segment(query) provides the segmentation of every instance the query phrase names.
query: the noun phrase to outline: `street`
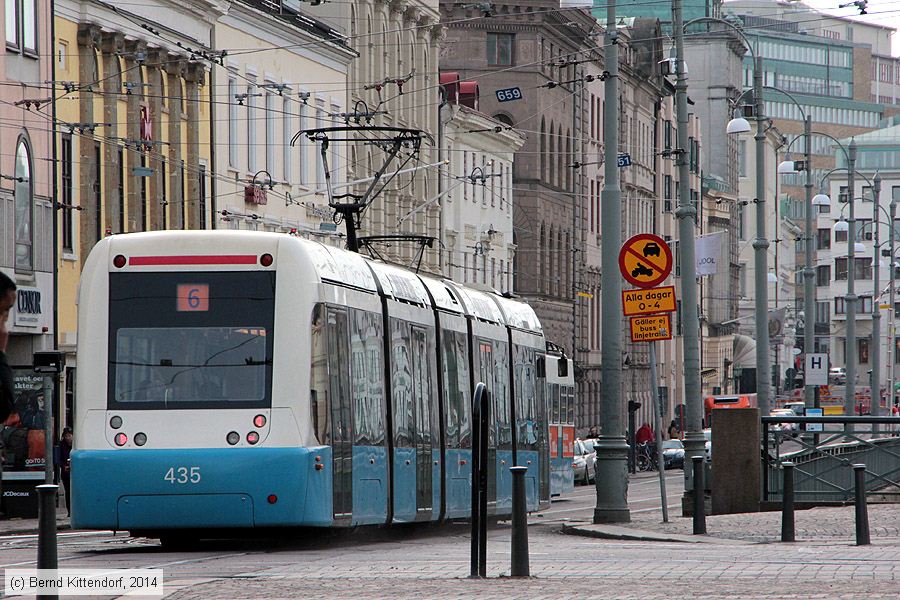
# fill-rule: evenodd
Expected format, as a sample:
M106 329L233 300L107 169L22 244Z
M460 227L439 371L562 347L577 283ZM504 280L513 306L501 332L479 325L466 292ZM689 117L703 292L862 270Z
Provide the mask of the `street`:
M165 569L165 597L182 599L205 598L561 598L570 596L655 599L689 596L697 598L895 598L900 587L900 538L875 538L871 547L856 547L848 540L805 541L794 544L755 544L747 541L704 538L702 543L603 540L562 534L563 522L591 521L594 487L581 487L554 502L549 510L531 516L529 530L531 579L517 580L504 577L510 569L509 523L499 523L489 531L488 580L469 580L469 537L468 524L329 532L314 530L286 532L278 538L206 542L190 550L174 552L162 548L157 541L106 532L59 532L59 564L61 568ZM657 478L652 472L633 477L629 488L630 504L641 527L652 528L659 509ZM4 568L34 566L36 553L36 535L0 535L0 561ZM667 476L672 521L686 522L675 509L683 473L676 471Z

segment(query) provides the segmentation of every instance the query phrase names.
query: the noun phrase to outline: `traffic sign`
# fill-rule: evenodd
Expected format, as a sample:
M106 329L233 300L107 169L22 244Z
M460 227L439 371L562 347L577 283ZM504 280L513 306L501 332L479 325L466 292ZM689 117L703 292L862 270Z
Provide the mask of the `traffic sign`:
M632 342L647 342L672 339L670 319L670 314L631 317L630 322L631 338Z
M638 287L651 288L663 282L672 270L672 253L667 244L661 237L651 234L637 234L626 241L619 253L619 264L622 275L629 283Z
M673 285L658 288L634 290L626 290L622 291L623 307L624 316L630 316L672 312L676 310L675 289Z
M512 88L507 88L496 90L496 97L499 102L505 102L517 100L522 99L523 95L521 89L518 87L510 87Z
M828 385L829 358L827 353L810 353L805 356L805 361L804 376L806 385Z

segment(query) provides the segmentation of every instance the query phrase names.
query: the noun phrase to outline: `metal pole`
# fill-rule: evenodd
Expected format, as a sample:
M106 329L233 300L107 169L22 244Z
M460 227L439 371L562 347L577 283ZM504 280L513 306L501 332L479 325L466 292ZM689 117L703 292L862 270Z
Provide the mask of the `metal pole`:
M869 525L868 522L865 483L865 464L852 464L854 470L855 482L855 507L856 545L870 545Z
M789 461L782 464L783 470L782 518L782 527L781 542L795 542L795 536L794 494L794 463Z
M854 413L855 401L856 367L856 326L855 263L855 243L857 234L855 224L855 184L854 177L855 173L856 147L855 141L851 139L848 150L848 200L849 204L848 235L848 277L847 292L845 296L846 312L846 330L845 343L846 381L844 405L844 414L851 417ZM847 424L847 432L853 432L852 424Z
M43 404L45 444L45 484L52 484L54 481L54 467L53 460L54 438L53 413L53 400L54 380L52 376L45 374L43 378L43 386L44 404Z
M56 570L58 566L57 541L56 506L56 501L59 489L57 485L49 484L43 484L35 487L38 497L38 512L39 526L37 560L37 569L41 570L48 569ZM58 598L57 594L51 595L39 595L38 598Z
M704 468L703 463L705 459L700 456L692 456L693 496L693 534L707 534L705 515L705 501Z
M663 411L659 397L658 379L656 357L655 342L650 341L649 346L650 376L651 384L651 397L653 405L654 425L656 440L659 481L663 522L669 523L665 475L664 454L662 446L662 420L661 416Z
M757 130L754 137L756 144L756 237L752 244L755 252L755 297L757 385L757 400L761 416L768 416L770 409L770 383L768 313L768 293L767 268L769 243L767 239L765 206L766 186L765 152L766 126L764 115L763 86L763 62L761 57L756 57L753 78L754 113L757 121Z
M815 208L812 204L813 188L811 156L811 144L812 128L811 117L807 116L804 123L804 134L806 138L805 167L806 174L805 191L805 217L806 245L805 262L803 271L804 285L804 366L805 364L805 355L815 352L814 342L816 305L816 296L814 258L816 251L816 230L814 226L813 212ZM815 407L815 386L808 383L804 373L805 390L804 403L807 409Z
M880 235L879 210L883 210L880 206L881 178L877 172L873 179L874 205L873 225L874 229L873 264L872 331L871 335L872 357L872 374L870 380L870 415L875 416L880 416L881 383L880 348L882 342L880 306L881 302L879 277L880 247ZM878 434L879 426L876 422L872 424L872 434Z
M525 466L514 466L509 468L512 474L512 520L511 543L511 577L530 577L526 505L525 474L529 468Z
M675 37L676 59L676 93L677 145L676 162L679 180L679 205L675 213L679 223L679 246L681 257L682 277L681 284L682 306L681 316L683 336L684 402L686 406L686 431L684 439L686 462L692 457L705 457L705 440L702 430L702 405L700 375L700 343L696 265L695 234L697 210L690 199L690 170L688 150L688 134L687 77L684 60L684 30L682 8L682 0L673 0L673 26ZM685 499L690 498L692 492L687 485L686 478Z
M487 538L488 506L488 478L489 470L488 459L489 455L488 446L488 428L490 393L486 388L481 396L480 407L481 418L479 425L480 450L479 473L479 530L478 534L479 542L479 558L478 571L481 578L486 578Z
M616 26L616 0L610 0L607 7L605 67L608 74L605 84L604 131L605 158L601 213L604 233L601 244L602 258L602 362L601 433L596 442L596 502L593 523L630 522L630 513L627 502L627 485L626 462L628 447L625 441L623 427L622 362L622 336L621 295L622 283L617 260L621 244L621 192L619 182L620 173L617 166L618 136L618 34Z
M895 373L896 351L895 310L895 275L896 271L895 262L895 243L896 239L895 234L896 202L892 193L892 197L889 207L890 219L889 246L890 250L889 273L890 291L889 289L890 317L889 354L888 389L888 401L887 414L891 414L894 401Z

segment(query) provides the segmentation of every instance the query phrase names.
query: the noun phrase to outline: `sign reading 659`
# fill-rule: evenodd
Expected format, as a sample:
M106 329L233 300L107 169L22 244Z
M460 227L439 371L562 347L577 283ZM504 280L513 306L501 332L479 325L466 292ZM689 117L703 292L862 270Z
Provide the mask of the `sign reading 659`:
M505 102L517 100L522 99L523 95L521 89L518 87L510 87L512 88L507 88L496 90L496 97L499 102Z

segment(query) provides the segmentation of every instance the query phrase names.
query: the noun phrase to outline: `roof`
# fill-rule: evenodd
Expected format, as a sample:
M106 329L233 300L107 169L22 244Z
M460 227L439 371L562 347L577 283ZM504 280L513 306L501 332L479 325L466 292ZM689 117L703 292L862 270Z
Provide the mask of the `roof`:
M874 130L863 134L856 135L851 138L845 138L839 141L846 146L851 140L855 140L857 146L876 145L900 145L900 125L896 125Z

